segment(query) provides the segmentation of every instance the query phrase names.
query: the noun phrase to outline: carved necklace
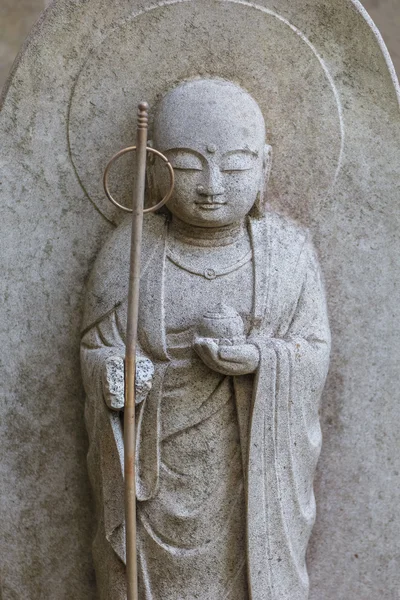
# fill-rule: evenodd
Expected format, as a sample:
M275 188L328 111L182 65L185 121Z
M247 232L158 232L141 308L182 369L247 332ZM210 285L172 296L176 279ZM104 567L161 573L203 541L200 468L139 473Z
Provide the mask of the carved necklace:
M206 268L200 270L194 268L178 257L168 248L166 253L169 260L178 267L192 274L203 277L208 280L213 280L217 278L231 273L239 269L252 260L252 250L250 250L241 258L229 266L222 269Z

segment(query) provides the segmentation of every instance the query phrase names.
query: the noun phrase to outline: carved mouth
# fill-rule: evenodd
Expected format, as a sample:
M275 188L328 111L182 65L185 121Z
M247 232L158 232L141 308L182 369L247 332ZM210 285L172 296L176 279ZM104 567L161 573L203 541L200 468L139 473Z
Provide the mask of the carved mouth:
M197 206L202 209L207 210L216 210L224 206L227 203L203 203L205 204L198 203Z

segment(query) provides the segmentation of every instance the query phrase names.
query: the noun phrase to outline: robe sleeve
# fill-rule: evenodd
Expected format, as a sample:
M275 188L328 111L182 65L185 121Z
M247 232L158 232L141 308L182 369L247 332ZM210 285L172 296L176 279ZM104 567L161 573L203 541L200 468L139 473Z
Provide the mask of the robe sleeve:
M117 410L123 408L124 400L123 396L124 392L123 385L123 359L125 352L125 346L122 337L121 329L118 317L117 311L113 311L110 315L90 329L82 338L81 349L81 361L85 387L87 391L94 386L98 389L100 398L105 391L105 400L109 408ZM108 384L106 375L104 365L111 361L115 368L115 372L118 368L122 369L122 382L118 376L118 373L114 373L114 387ZM118 366L118 360L122 362Z
M253 411L250 432L249 459L249 557L251 586L254 600L308 600L308 578L305 561L306 550L315 518L315 502L313 490L313 481L321 444L321 431L319 421L319 404L329 365L330 336L323 282L317 259L311 243L306 242L297 266L296 277L301 273L299 290L286 317L279 321L273 336L261 333L253 340L259 349L261 358L255 384Z
M123 466L124 449L123 442L123 426L120 413L110 409L105 400L103 383L104 365L107 360L113 357L119 357L123 360L125 349L117 311L113 311L83 335L81 346L81 367L86 394L85 417L89 439L88 470L96 502L96 509L98 513L98 527L104 527L106 537L122 561L125 557L124 539ZM109 403L120 400L110 394Z
M123 424L121 411L124 403L124 386L123 361L125 350L124 336L122 323L126 321L125 306L121 305L88 330L83 336L81 344L81 364L86 396L85 417L89 440L88 468L99 514L98 522L104 525L106 537L121 560L125 562L124 523L124 487L123 483L124 457ZM159 464L159 407L163 376L165 365L157 368L155 374L153 364L144 354L139 345L138 349L137 392L137 434L136 463L137 475L137 499L147 499L157 488ZM119 373L109 373L111 381L107 380L107 368L119 370Z
M122 319L117 309L94 326L83 336L81 348L81 355L84 379L90 380L90 385L101 386L98 394L102 394L109 409L119 411L124 409L124 362L125 348L121 323ZM150 390L154 372L154 368L152 362L144 356L139 346L137 353L136 376L136 404L143 402Z

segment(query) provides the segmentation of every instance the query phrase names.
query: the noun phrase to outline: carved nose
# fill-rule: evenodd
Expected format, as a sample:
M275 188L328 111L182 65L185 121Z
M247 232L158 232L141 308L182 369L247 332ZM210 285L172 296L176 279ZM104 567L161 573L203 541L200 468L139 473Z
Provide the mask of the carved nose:
M213 197L223 195L226 191L222 185L222 179L221 174L218 165L210 164L208 166L208 172L204 173L205 177L203 180L203 184L199 184L197 187L197 192L200 196L209 198L211 202Z
M203 185L199 184L196 189L198 194L202 196L211 197L218 196L224 194L225 190L220 186L212 186L207 187Z

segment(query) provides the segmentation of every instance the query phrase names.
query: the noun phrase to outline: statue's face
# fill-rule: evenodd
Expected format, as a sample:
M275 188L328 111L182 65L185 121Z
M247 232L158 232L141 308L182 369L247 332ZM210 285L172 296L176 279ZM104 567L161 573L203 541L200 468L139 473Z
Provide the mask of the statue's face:
M176 181L174 193L167 206L172 213L188 224L207 227L223 226L242 220L251 209L264 186L265 172L267 159L265 147L265 126L261 112L253 99L233 84L212 80L199 80L182 85L171 92L164 100L156 118L154 142L157 149L166 154L175 170ZM169 182L165 167L157 165L155 169L155 183L161 196L168 192Z

